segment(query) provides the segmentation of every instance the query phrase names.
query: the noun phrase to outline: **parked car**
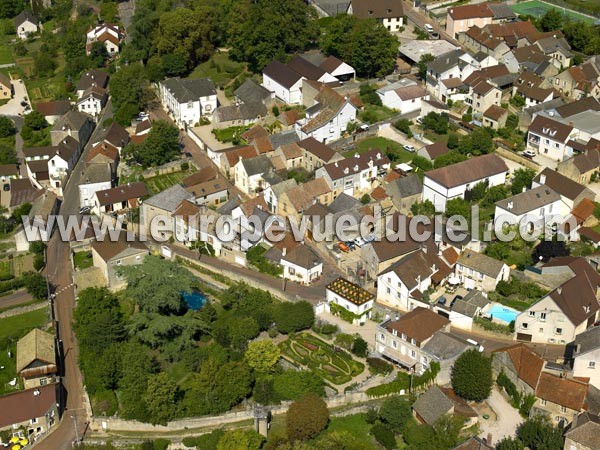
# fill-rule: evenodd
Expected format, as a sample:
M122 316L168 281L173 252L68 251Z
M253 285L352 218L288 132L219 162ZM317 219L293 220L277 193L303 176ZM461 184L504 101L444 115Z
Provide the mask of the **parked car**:
M434 32L434 29L432 25L426 23L425 25L424 23L424 27L427 32L430 33Z
M350 250L354 250L356 247L355 243L352 241L346 241L345 244Z
M415 152L415 147L409 144L405 144L407 145L403 145L403 147L406 151L411 152Z
M361 247L367 243L363 238L359 236L354 241L354 243L357 245L355 246Z
M418 125L422 125L423 121L422 117L417 117L415 121Z
M431 38L431 39L436 40L440 38L440 37L439 33L435 32L430 32L429 34Z
M440 296L442 297L439 297L437 302L439 306L440 305L445 305L446 303L446 298L444 296Z
M350 249L344 242L340 242L338 243L338 247L341 251L345 252L349 252L350 250Z
M524 152L523 150L522 156L526 157L527 158L532 158L536 156L536 153L532 150L525 150Z
M90 213L91 212L91 208L89 206L85 206L81 208L80 207L79 213L83 215L86 215Z
M357 132L364 132L369 130L369 125L367 124L363 124L358 127Z

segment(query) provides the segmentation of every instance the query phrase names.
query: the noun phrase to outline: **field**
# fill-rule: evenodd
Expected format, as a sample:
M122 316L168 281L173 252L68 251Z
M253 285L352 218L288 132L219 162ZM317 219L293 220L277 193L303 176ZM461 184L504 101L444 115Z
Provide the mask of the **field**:
M533 0L522 3L518 3L510 6L513 12L520 15L530 15L537 18L542 17L549 9L558 9L566 15L572 20L577 21L583 21L592 24L596 21L594 19L571 10L556 6L537 0Z
M346 157L352 156L356 153L363 153L371 149L379 149L389 157L391 156L394 163L403 163L410 162L415 154L403 149L401 144L386 138L380 137L372 137L359 142L356 149L350 150L342 154Z
M218 86L225 86L245 71L245 64L232 61L226 52L215 54L215 55L205 62L200 64L193 70L189 76L191 79L208 77Z
M180 171L167 174L155 176L144 180L149 191L150 195L154 195L176 184L181 182L181 180L192 173L189 171Z
M14 62L11 50L7 45L3 44L1 45L0 46L0 65L9 64L10 64Z
M11 276L18 277L22 275L25 272L34 270L33 262L34 256L30 254L26 254L13 259L6 259L0 260L0 279L6 279Z
M363 372L364 368L363 364L353 359L351 355L344 351L336 348L325 342L307 333L303 333L293 338L290 338L280 344L282 353L291 360L306 366L317 375L333 383L338 385L346 383L352 380L352 378Z
M93 263L92 253L88 251L81 251L73 253L73 259L75 268L82 270L87 268L92 267Z

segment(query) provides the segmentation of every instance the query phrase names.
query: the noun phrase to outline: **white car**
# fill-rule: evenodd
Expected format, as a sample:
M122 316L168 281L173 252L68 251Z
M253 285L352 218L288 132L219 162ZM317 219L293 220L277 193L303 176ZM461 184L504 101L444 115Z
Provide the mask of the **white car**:
M361 247L367 243L363 238L359 236L354 241L354 242L357 247Z
M407 144L405 145L403 145L403 147L406 151L411 152L415 152L415 147L411 145Z
M422 118L423 117L416 117L418 118L414 121L419 125L421 125L423 121Z
M522 154L522 156L529 158L532 158L536 156L536 155L535 151L531 150L525 150Z

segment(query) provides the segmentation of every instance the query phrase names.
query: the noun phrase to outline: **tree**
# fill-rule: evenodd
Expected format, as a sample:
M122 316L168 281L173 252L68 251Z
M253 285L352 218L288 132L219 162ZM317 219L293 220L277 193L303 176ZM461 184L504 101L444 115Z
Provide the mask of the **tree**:
M183 75L187 72L189 63L183 55L179 54L164 54L160 59L160 66L161 70L159 80L164 76L170 77Z
M179 155L180 146L179 137L179 130L173 125L168 122L161 120L153 121L152 127L146 139L140 144L130 144L126 147L125 152L126 157L135 161L146 167L156 166L164 164L173 160Z
M511 189L512 194L515 195L522 192L524 188L529 189L531 186L532 182L536 175L536 173L533 169L527 168L520 168L514 171Z
M462 354L456 361L452 369L451 378L452 387L458 395L468 400L477 401L481 401L487 398L490 394L492 386L492 373L491 360L480 353L475 348Z
M0 0L0 18L12 18L22 11L24 7L23 1L19 0Z
M280 357L280 351L279 347L269 340L260 340L258 341L250 342L245 353L245 358L248 365L256 371L264 373L268 373L273 371Z
M120 407L120 416L126 419L133 419L143 421L149 421L149 415L146 404L143 399L147 391L148 381L152 375L158 371L158 366L147 347L136 342L129 342L124 344L120 344L121 352L122 376L119 382L120 396L119 395Z
M552 31L561 29L564 21L564 17L560 10L556 8L551 8L546 11L544 15L540 18L539 23L543 31Z
M433 61L436 58L431 54L427 53L427 54L422 55L417 65L418 69L417 75L420 80L424 80L426 79L427 71L427 64Z
M506 128L511 130L515 130L518 128L519 122L519 117L515 114L508 114L505 126Z
M100 41L95 41L97 42L92 43L89 56L90 62L91 67L100 68L105 66L106 62L110 57L104 43Z
M371 202L371 198L368 194L364 194L361 198L360 200L363 205L369 204Z
M494 147L493 139L487 130L483 128L478 128L470 133L470 134L460 141L459 151L464 154L470 154L476 155L487 154L493 151Z
M435 214L435 207L433 203L429 200L424 200L426 201L414 203L411 207L411 212L413 216L422 215L428 217L433 217Z
M32 130L38 131L43 129L49 126L45 118L41 113L35 110L24 116L23 122L23 128L28 128Z
M329 412L326 403L320 398L313 394L309 395L292 403L289 408L286 414L286 432L289 440L293 442L297 440L304 441L314 438L325 429L329 420Z
M48 293L46 279L40 273L34 272L26 272L23 276L25 287L28 293L33 297L38 300L47 298Z
M396 128L400 131L407 135L408 138L411 138L413 135L412 131L410 127L413 123L409 120L407 119L401 119L394 123L394 127Z
M446 201L446 209L445 213L446 217L459 216L469 219L471 213L470 208L469 201L459 197Z
M518 438L509 437L505 437L496 444L496 450L524 450L524 446L522 441Z
M563 449L564 443L563 430L552 425L547 417L539 415L528 419L519 426L517 434L524 446L534 450L559 450Z
M459 138L457 133L452 132L448 134L448 136L447 147L452 150L458 148L459 144Z
M305 301L300 301L298 302L280 302L275 308L274 317L277 328L280 332L285 334L298 331L312 327L314 320L314 311L312 305Z
M370 19L360 19L352 15L337 15L326 27L321 40L321 46L326 53L338 57L354 67L358 76L371 77L381 77L393 72L398 44L398 40L385 27Z
M435 169L448 166L454 164L467 160L467 156L457 151L453 150L449 152L436 158L434 162L434 167Z
M176 416L178 410L177 403L178 387L174 380L172 380L166 372L162 372L149 378L148 382L146 395L144 397L144 401L147 406L151 423L165 425Z
M432 162L428 159L419 155L414 155L411 164L415 167L419 169L424 172L432 169L434 167L433 166Z
M352 350L351 348L352 353L360 357L366 357L368 352L368 343L364 339L359 336L354 341L352 345Z
M142 110L146 107L149 96L148 91L148 84L144 67L140 64L130 64L122 67L110 77L109 86L112 100L115 110L115 119L122 125L126 126L130 125L130 121Z
M388 425L391 429L397 433L401 432L405 425L412 417L412 411L409 403L401 397L393 397L387 398L382 404L379 411L379 416L382 421Z
M250 69L255 72L262 70L268 63L275 59L281 59L287 54L305 50L314 45L319 32L316 20L316 13L311 7L301 0L260 0L254 1L245 0L234 3L228 14L227 35L231 59L248 62Z
M32 208L32 204L27 202L20 205L14 209L12 213L12 217L16 220L20 222L24 216L28 216ZM45 246L41 248L41 251L39 251L39 243L38 245L36 240L35 246L33 242L30 245L30 252L37 254L43 254Z
M226 431L220 439L217 445L217 450L259 450L265 440L265 438L257 432L253 430L234 430L230 431Z
M37 77L42 77L51 76L57 68L57 64L55 60L47 53L39 51L34 54L34 67L35 73Z
M3 138L11 136L15 134L16 130L14 123L9 117L4 116L0 116L0 137Z
M379 444L388 450L392 450L398 447L397 445L394 433L389 427L383 424L379 423L370 428L370 432L375 438Z
M448 130L449 122L449 118L448 114L444 113L439 114L435 112L431 112L422 118L422 126L424 130L431 130L440 135L447 134Z

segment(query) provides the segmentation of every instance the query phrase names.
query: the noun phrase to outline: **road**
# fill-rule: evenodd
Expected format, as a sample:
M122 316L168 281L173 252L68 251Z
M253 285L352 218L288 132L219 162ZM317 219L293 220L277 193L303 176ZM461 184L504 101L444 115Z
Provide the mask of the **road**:
M55 232L48 244L46 273L56 295L54 309L58 324L58 337L62 340L64 357L63 368L63 384L67 393L66 398L66 407L60 423L54 431L33 447L42 450L64 450L72 448L72 443L76 440L75 424L77 424L77 436L84 436L88 420L87 414L84 408L84 388L82 375L79 369L78 362L79 347L72 327L73 313L75 302L75 293L72 283L72 270L70 262L70 250L69 243L61 241L59 234ZM79 209L79 195L78 186L80 182L86 158L94 142L101 132L101 126L97 126L83 151L70 177L64 190L64 197L59 213L64 217L77 214ZM112 117L112 105L110 99L98 120L99 125L104 119Z
M424 25L427 24L431 25L435 31L439 33L441 39L444 39L459 47L463 48L463 45L457 40L454 37L447 34L444 28L440 27L437 23L421 12L421 10L413 8L411 2L403 1L405 16L406 14L407 19L414 23L417 26L422 29L424 29Z

